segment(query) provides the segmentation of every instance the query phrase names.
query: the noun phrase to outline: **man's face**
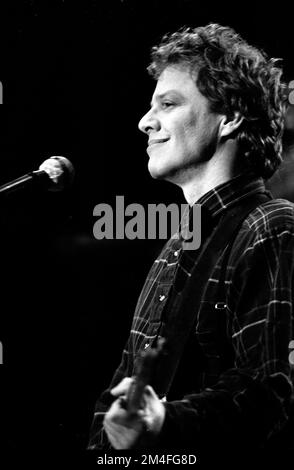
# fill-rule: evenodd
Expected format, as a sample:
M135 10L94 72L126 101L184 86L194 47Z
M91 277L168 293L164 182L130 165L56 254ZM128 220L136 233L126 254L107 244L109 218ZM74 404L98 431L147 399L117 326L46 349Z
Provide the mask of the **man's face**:
M147 152L149 156L148 168L152 177L165 179L180 184L193 177L199 165L208 160L215 152L218 139L218 129L222 115L210 111L208 100L199 91L188 69L182 66L168 66L159 77L152 99L151 107L147 114L142 118L138 128L149 136Z

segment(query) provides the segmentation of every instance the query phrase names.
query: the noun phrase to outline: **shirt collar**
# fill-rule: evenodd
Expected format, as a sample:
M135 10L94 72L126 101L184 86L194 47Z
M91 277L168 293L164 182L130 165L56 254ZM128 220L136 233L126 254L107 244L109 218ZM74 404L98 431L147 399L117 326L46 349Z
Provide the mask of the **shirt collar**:
M266 191L263 179L260 177L253 176L252 173L244 173L246 174L239 175L228 181L217 186L202 196L195 204L199 204L208 211L213 218L221 214L225 210L245 198L255 193Z
M247 172L233 178L230 180L217 186L205 194L194 203L201 205L202 223L202 228L203 234L210 231L224 211L245 198L253 194L266 191L263 179L254 175L252 172ZM187 206L187 207L183 214L179 228L181 234L188 230L188 225L191 224L192 211L192 207Z

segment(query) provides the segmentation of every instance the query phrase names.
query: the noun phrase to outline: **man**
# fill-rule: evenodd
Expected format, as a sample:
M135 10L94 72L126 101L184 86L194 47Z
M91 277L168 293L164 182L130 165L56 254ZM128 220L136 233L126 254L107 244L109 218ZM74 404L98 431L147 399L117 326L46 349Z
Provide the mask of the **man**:
M121 449L148 447L152 449L193 449L200 452L219 451L228 452L232 447L245 451L262 449L275 441L287 424L292 385L288 360L288 345L292 337L292 318L294 250L294 206L285 200L273 200L265 191L263 180L271 176L280 164L284 110L280 68L262 52L250 46L230 28L210 24L196 29L185 29L164 37L160 45L153 49L149 71L157 81L150 108L139 124L139 129L148 135L149 171L152 177L167 180L180 186L189 205L200 204L202 209L202 247L194 252L183 249L183 240L180 236L170 239L151 269L137 304L130 335L119 366L108 390L103 393L96 405L89 445L90 449L108 448ZM140 352L153 346L161 335L170 340L169 354L155 379L144 388L141 408L136 413L130 414L125 403L136 370L135 365ZM207 268L209 254L227 228L225 221L237 218L241 219L230 241L226 240L209 272ZM180 320L186 314L191 326L184 336L182 348L176 341L187 327ZM224 287L224 302L218 303L222 275ZM195 276L201 279L202 271L205 283L195 283ZM243 206L259 195L254 204Z

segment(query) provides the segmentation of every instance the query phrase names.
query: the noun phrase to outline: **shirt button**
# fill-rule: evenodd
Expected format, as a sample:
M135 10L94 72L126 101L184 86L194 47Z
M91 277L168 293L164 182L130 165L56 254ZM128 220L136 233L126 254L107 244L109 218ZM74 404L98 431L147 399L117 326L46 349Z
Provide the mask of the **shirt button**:
M162 295L159 296L159 301L162 302L165 298L166 296L162 294Z

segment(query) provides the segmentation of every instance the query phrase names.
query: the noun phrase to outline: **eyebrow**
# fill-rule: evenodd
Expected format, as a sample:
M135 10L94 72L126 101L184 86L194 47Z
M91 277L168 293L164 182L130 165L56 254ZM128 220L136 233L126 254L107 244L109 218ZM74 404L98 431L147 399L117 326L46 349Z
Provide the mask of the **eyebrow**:
M181 92L179 90L175 89L170 89L156 96L155 101L161 100L162 99L168 95L173 93L181 97L183 96ZM153 100L152 102L151 100L150 105L152 107Z

